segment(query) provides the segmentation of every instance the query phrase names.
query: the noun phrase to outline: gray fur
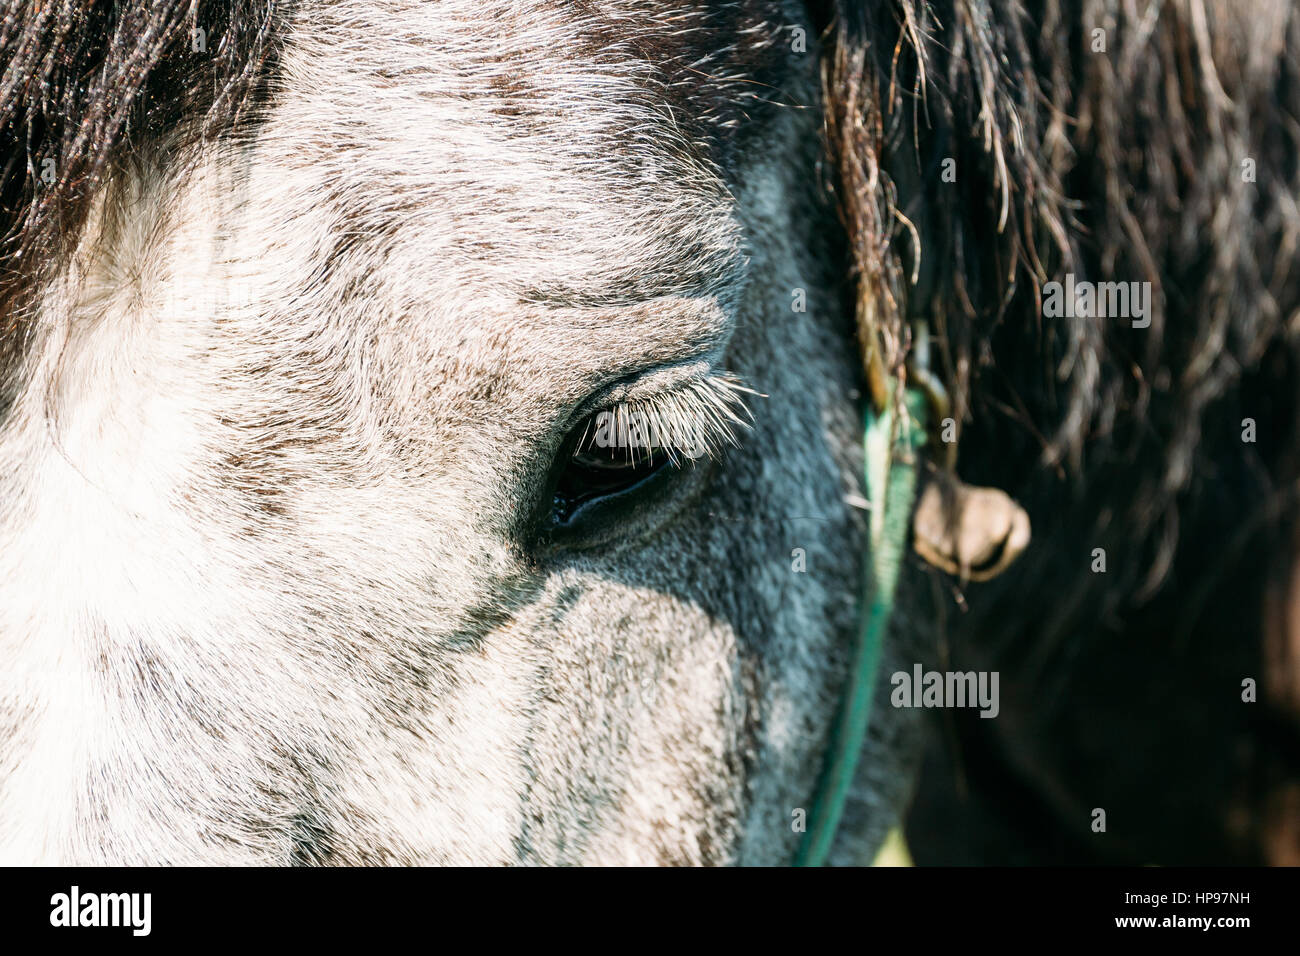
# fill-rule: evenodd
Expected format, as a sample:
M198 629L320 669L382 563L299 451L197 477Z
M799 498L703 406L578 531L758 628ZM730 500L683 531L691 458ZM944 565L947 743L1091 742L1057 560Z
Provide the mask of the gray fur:
M74 245L30 296L0 450L0 860L24 863L783 863L793 856L792 809L807 808L844 669L857 598L862 520L844 498L859 494L855 360L825 234L829 215L813 171L820 143L816 58L788 48L798 9L745 3L755 31L712 55L715 81L745 90L742 43L781 63L780 105L744 143L721 108L683 119L673 100L715 95L685 70L693 11L612 3L586 14L565 4L349 0L299 5L282 27L277 63L256 126L235 136L139 142L91 195ZM636 375L650 392L730 370L767 398L750 398L755 423L741 446L687 479L673 501L640 514L616 543L586 552L537 554L528 546L528 510L575 412L605 385ZM867 860L892 820L908 779L908 712L887 710L875 729L838 860ZM791 311L792 289L807 289L808 313ZM807 574L790 570L794 547L807 549ZM634 48L638 40L660 44L650 61Z

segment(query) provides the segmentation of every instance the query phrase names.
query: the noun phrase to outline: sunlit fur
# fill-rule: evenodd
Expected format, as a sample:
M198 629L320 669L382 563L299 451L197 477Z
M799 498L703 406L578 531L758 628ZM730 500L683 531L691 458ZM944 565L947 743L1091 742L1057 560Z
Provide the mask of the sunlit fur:
M6 194L36 203L15 221L26 249L46 249L47 273L15 245L23 270L6 321L12 401L0 429L0 857L8 863L784 862L792 858L843 676L858 596L861 523L844 498L859 494L855 360L848 348L830 206L812 170L820 151L816 55L792 52L789 27L805 16L797 6L512 3L347 0L278 8L272 40L251 46L266 75L207 112L169 125L140 113L113 135L99 167L70 128L45 126L44 148L92 178L66 183L55 223L35 183L10 181ZM612 388L647 403L732 373L755 389L752 431L710 468L686 469L679 493L633 514L612 545L540 555L529 548L538 499L573 417ZM892 820L909 780L903 713L878 720L836 858L866 860ZM192 56L185 3L155 58L185 90ZM214 85L200 70L191 92L197 105ZM146 16L171 23L171 5L151 3ZM808 312L791 311L793 289L806 290ZM9 101L11 124L35 107Z

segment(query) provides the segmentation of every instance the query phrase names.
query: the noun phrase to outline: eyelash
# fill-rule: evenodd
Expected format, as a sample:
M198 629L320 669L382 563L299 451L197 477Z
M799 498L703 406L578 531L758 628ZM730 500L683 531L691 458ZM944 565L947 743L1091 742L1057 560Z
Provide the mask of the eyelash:
M716 460L726 448L740 447L739 432L752 426L753 416L744 395L765 397L748 387L731 372L699 379L660 395L623 401L598 411L591 416L573 451L575 456L593 448L623 448L627 453L629 463L636 464L642 452L648 462L656 452L664 454L674 466L680 465L679 456L694 459L703 456Z

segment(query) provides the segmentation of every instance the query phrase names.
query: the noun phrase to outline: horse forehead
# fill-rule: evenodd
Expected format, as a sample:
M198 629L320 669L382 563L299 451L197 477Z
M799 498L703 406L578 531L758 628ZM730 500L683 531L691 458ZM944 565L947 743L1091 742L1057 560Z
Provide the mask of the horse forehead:
M709 150L710 158L725 168L733 164L737 151L747 144L745 133L760 131L774 112L797 104L789 86L800 76L800 57L791 41L795 30L802 28L803 7L770 0L658 2L654 0L614 0L593 5L600 15L590 26L592 46L617 49L649 66L674 120L682 122Z
M383 254L353 258L386 264L377 279L426 275L431 299L454 287L543 307L617 310L664 297L712 298L727 306L745 273L746 249L733 198L745 135L763 130L761 113L774 105L790 64L789 17L767 0L726 4L633 2L626 0L581 4L536 0L505 5L474 0L411 3L407 0L346 0L306 8L290 34L279 79L282 109L269 126L263 153L281 151L283 161L266 166L276 178L289 166L317 213L351 244L383 242Z
M407 89L429 97L446 97L493 110L498 123L511 123L521 135L546 127L573 133L604 133L624 151L632 151L649 135L662 141L666 132L694 158L725 169L733 164L751 132L761 129L773 112L800 104L788 88L808 73L806 51L792 42L794 31L804 30L802 6L791 0L664 0L521 0L503 4L488 0L441 0L436 4L407 0L332 0L308 6L291 33L301 47L334 48L333 69L342 61L361 68L374 82L376 104ZM580 114L589 122L577 129L564 121Z

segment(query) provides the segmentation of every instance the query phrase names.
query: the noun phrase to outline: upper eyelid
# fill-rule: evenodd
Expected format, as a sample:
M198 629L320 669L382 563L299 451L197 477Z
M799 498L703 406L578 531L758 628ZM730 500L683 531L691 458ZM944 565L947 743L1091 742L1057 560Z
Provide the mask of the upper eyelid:
M644 399L690 385L697 380L719 375L733 375L724 367L721 349L711 349L687 359L667 363L608 380L592 391L578 404L569 410L567 431L595 412L623 401Z
M583 405L588 410L622 401L646 398L688 385L697 380L721 373L716 368L716 362L712 357L704 356L683 362L676 362L623 377L610 383L589 398Z

